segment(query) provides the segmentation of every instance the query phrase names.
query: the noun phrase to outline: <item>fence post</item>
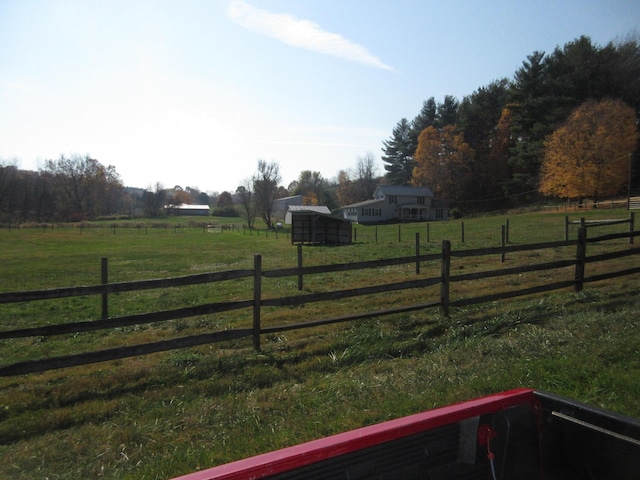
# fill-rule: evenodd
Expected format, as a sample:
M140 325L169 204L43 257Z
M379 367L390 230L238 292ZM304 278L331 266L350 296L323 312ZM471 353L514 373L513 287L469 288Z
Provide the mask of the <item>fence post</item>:
M569 240L569 220L568 216L565 216L564 231L564 240L567 241Z
M104 257L101 260L101 281L103 285L108 284L108 258ZM109 316L108 309L108 294L106 291L102 293L102 309L101 318L106 320Z
M253 311L253 345L255 350L260 351L260 333L261 327L260 323L261 305L261 289L262 267L262 259L261 255L254 255L254 288Z
M419 259L420 255L420 236L419 232L416 232L415 237L415 246L416 260L416 264L415 268L416 270L416 274L419 275L420 273L420 263Z
M378 228L376 225L375 230L375 243L378 243Z
M634 242L633 231L634 233L634 223L635 217L634 212L630 212L629 219L630 226L629 229L630 233L629 240L629 244L633 244Z
M506 228L505 237L505 242L506 244L510 243L509 234L510 227L510 223L509 219L506 219L505 230Z
M302 269L303 265L302 248L302 244L298 244L297 247L297 265L299 269ZM302 273L298 273L298 290L301 291L303 290L303 277Z
M354 227L353 231L354 233L354 240L353 240L355 244L357 241L357 228Z
M505 261L505 255L506 235L506 228L503 224L501 227L501 262L504 263Z
M583 289L586 258L586 245L587 229L583 226L581 226L578 231L578 238L576 258L575 278L574 289L575 292L579 292Z
M401 224L398 224L398 243L401 243Z
M451 244L449 240L443 240L442 245L441 277L441 306L440 308L442 316L449 317L449 294L450 274Z
M461 243L464 243L465 241L465 234L464 221L462 221L461 224Z
M426 239L427 243L430 243L430 225L427 221L426 228Z

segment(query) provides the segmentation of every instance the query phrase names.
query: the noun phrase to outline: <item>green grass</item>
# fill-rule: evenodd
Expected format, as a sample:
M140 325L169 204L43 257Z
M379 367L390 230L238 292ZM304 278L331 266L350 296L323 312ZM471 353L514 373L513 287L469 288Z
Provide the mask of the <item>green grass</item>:
M262 352L253 351L250 339L32 375L0 379L0 478L74 478L145 479L166 478L277 448L506 389L522 386L543 389L640 418L640 286L637 275L589 285L579 294L568 291L453 310L448 319L433 310L264 337ZM252 267L254 252L264 255L264 269L296 265L296 253L285 233L258 236L239 233L208 234L200 229L134 231L96 228L72 229L0 231L0 291L100 283L100 257L108 257L111 282ZM251 322L247 312L183 320L106 332L1 342L2 363L126 343L219 329ZM437 252L446 234L457 249L499 245L500 226L509 217L512 243L562 240L564 214L527 215L465 219L465 245L459 242L460 221L430 224L431 241L420 248ZM397 225L378 227L378 243L371 242L375 228L359 226L356 246L304 248L305 264L335 263L413 254L415 232L426 226L402 225L402 242L398 243ZM236 280L229 286L212 288L204 286L115 296L111 301L112 315L225 299L250 286ZM98 317L99 297L0 306L3 328ZM375 300L365 298L339 305L309 306L270 313L266 320L274 323L337 314L353 308L368 308ZM340 285L373 282L352 274L305 279L306 291L320 291ZM265 287L272 295L295 289L296 279L281 279ZM499 259L490 258L457 268L499 268ZM625 218L627 211L580 213L591 218ZM413 265L384 272L398 278L413 278ZM533 275L509 281L522 287L541 279ZM458 295L474 295L476 290L498 288L490 281L468 293L461 286ZM509 267L522 260L513 254L506 260ZM415 302L409 295L400 300Z

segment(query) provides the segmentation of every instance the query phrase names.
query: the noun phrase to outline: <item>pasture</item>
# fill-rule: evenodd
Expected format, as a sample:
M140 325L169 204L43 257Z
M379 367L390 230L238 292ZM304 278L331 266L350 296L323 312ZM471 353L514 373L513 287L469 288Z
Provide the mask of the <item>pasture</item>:
M249 339L25 376L0 378L0 478L166 478L276 448L516 386L536 387L639 417L640 369L639 292L638 275L589 285L580 294L567 291L452 310L447 319L434 309L272 336L265 340L261 352L254 351ZM254 253L262 254L264 269L296 266L296 251L285 233L237 231L214 233L182 217L163 227L100 224L87 226L0 230L0 292L95 284L100 282L100 258L109 258L109 282L140 280L252 267ZM428 243L425 224L384 225L377 228L356 225L357 243L343 247L304 247L305 265L339 263L410 255L415 252L415 234L420 233L422 253L439 251L442 239L451 240L453 249L500 246L501 228L508 219L511 244L563 240L565 213L481 217L456 221L430 223ZM250 315L232 313L60 337L2 341L2 364L88 347L118 345L248 324ZM222 288L200 286L110 296L110 313L114 316L239 297L248 286L240 280ZM99 297L76 298L0 306L2 329L99 318ZM296 307L273 315L299 318L342 314L357 306L345 300L329 307ZM348 272L305 281L305 290L319 291L335 284L365 285L371 278ZM571 213L571 218L624 218L629 214L624 209ZM264 287L269 293L297 289L296 278L275 280ZM394 280L414 275L411 267L388 267L380 274ZM401 297L365 298L356 301L369 305L406 301ZM462 258L456 268L467 271L484 268L481 264L467 265ZM513 253L506 261L514 266L525 259ZM509 279L524 286L535 278ZM493 286L489 280L479 287L489 292ZM500 258L488 258L482 262L498 264ZM638 263L636 256L621 261Z

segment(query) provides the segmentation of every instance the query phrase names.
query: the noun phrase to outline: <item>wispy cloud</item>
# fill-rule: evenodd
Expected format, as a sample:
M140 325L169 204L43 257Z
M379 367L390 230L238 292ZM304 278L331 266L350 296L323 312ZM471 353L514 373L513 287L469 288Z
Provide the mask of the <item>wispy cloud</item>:
M240 0L233 0L229 5L227 13L230 19L249 30L278 40L292 46L342 58L369 66L389 70L394 70L371 53L364 47L345 38L338 34L326 31L312 21L300 19L288 14L278 14L256 8Z

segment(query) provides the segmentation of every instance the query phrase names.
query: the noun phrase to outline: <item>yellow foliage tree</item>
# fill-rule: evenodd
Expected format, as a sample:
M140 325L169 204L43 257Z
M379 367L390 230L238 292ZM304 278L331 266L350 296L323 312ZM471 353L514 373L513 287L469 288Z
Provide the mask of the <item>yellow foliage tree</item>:
M576 109L564 124L551 134L545 142L545 155L542 167L542 176L539 189L544 194L565 198L576 198L581 200L586 197L592 197L595 202L602 196L619 194L627 184L630 156L636 147L638 135L634 110L621 101L608 99L600 101L589 100Z
M318 201L318 197L315 192L308 192L303 198L303 205L308 206L317 206L319 202Z
M449 125L439 130L431 126L426 128L420 133L414 158L416 165L413 170L411 184L418 186L427 186L431 188L436 196L450 201L463 200L465 189L471 179L471 170L470 165L474 157L474 151L464 140L462 133L456 133L454 125Z

